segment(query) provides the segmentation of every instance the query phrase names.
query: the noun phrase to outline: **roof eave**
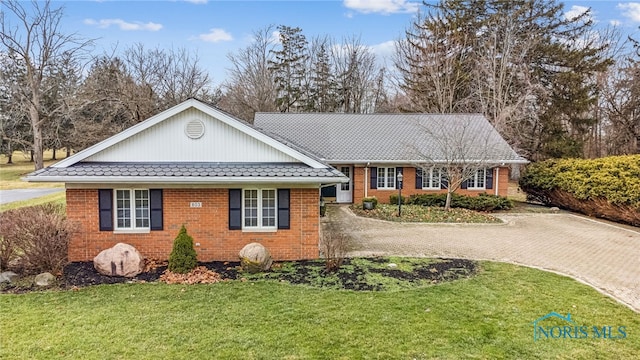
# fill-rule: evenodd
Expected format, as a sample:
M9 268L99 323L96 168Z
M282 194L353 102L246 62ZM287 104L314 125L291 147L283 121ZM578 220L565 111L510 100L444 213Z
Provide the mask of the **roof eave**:
M412 165L422 163L435 163L440 164L451 163L451 161L444 160L440 160L428 161L424 159L419 159L415 160L323 160L332 165L353 164L361 164L365 165L370 164L405 164ZM475 160L477 161L470 160L465 162L470 163L477 162L479 163L481 162L489 164L527 164L530 162L525 159L513 159L511 160Z
M214 185L227 184L231 185L253 183L311 184L321 183L324 184L335 184L348 182L349 178L343 176L329 177L214 177L216 178L206 177L158 176L152 177L130 176L28 176L21 179L28 182L49 182L72 183L78 184L83 183L143 183L166 184L216 184Z

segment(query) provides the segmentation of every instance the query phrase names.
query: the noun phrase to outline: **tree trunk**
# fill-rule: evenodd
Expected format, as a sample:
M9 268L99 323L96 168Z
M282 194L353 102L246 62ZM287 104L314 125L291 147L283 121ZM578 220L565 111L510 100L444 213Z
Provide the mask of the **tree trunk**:
M12 153L11 153L7 155L8 160L7 163L8 164L13 164L12 159Z
M56 150L55 146L52 150L52 160L57 160L56 157Z
M33 86L34 95L32 97L32 104L30 104L29 109L30 116L33 134L33 146L32 155L35 162L35 170L39 170L44 167L43 160L43 142L42 127L40 122L39 109L38 111L40 100L35 94L38 88L39 87Z
M71 156L71 150L70 146L67 146L66 149L66 156L67 158Z
M452 193L448 188L446 200L445 202L445 206L444 209L448 211L449 209L450 211L451 203Z

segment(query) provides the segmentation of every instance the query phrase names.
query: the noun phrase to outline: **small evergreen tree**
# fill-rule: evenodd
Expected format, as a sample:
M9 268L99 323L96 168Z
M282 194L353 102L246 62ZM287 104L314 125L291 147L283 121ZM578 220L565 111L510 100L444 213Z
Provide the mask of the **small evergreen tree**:
M194 269L197 265L197 255L194 247L193 238L187 234L187 230L183 224L178 235L174 241L172 251L169 257L168 266L168 270L172 272L185 274Z

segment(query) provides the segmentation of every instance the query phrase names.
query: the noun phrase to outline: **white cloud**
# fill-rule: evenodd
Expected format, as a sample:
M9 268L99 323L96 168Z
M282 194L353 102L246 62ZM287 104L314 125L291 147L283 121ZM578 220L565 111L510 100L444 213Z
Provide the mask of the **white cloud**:
M102 19L98 20L90 19L85 19L83 24L89 25L96 26L100 28L109 28L112 24L120 28L120 30L127 31L158 31L162 29L164 25L160 24L151 22L146 23L138 22L127 22L121 19Z
M376 57L383 59L385 58L389 58L395 51L395 47L396 41L391 40L382 43L370 46L371 51L376 55Z
M621 21L617 20L613 19L615 20L611 20L610 19L609 24L612 26L616 27L621 25L622 23Z
M225 41L230 41L234 39L231 34L227 32L223 29L218 28L214 28L209 31L209 33L201 34L197 37L201 40L207 42L213 42L213 43Z
M580 16L584 13L590 10L590 8L585 6L573 5L570 10L566 11L564 15L566 19L570 20L574 20L574 19L579 17ZM593 20L592 14L589 14L585 20Z
M280 32L276 30L277 31L273 31L269 40L270 43L280 44Z
M630 2L628 3L619 3L617 6L618 9L622 10L622 15L629 18L633 21L636 22L640 22L640 2Z
M419 2L410 2L406 0L343 0L344 7L364 13L380 13L384 14L417 12L420 4Z

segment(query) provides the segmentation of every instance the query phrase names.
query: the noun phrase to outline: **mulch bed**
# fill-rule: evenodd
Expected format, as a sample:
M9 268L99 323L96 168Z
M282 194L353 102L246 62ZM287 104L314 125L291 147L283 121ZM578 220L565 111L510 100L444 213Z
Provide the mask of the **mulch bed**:
M335 273L326 273L324 260L317 260L297 261L294 266L290 266L288 271L281 271L281 263L274 263L272 270L258 275L243 273L239 262L207 262L198 264L217 273L225 280L232 280L251 281L259 279L264 279L293 284L299 284L324 287L321 281L326 278L331 283L331 287L359 291L379 291L384 289L381 284L373 284L366 281L367 272L373 273L411 283L424 282L437 283L445 281L450 281L474 275L478 269L476 262L463 259L439 259L439 261L413 267L413 271L402 271L384 266L370 267L359 265L357 261L345 258L341 268ZM101 275L95 270L92 262L73 262L64 267L63 274L59 277L57 287L66 289L103 284L111 284L133 282L157 282L167 268L166 262L152 262L147 263L144 272L133 278L115 277ZM0 292L11 293L20 293L38 290L35 286L9 286L5 283ZM390 261L385 258L369 258L370 262L387 265Z

